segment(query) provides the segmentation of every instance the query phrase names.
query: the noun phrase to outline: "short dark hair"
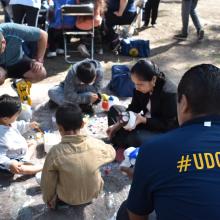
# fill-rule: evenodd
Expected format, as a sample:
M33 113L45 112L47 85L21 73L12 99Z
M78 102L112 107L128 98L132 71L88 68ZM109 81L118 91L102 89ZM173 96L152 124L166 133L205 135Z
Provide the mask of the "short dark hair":
M202 64L193 67L186 72L183 76L178 86L178 102L180 102L182 95L185 95L191 109L192 114L196 115L201 114L220 114L220 69L212 64Z
M136 75L141 79L139 80L147 81L151 81L154 76L155 76L159 77L164 78L164 74L162 73L158 67L154 62L147 59L140 59L131 69L131 74L135 74Z
M96 76L96 72L95 65L92 63L88 61L83 61L85 62L80 63L77 68L76 70L76 74L77 76L80 81L86 84L88 84L92 82Z
M21 102L19 98L17 97L10 96L6 94L5 94L1 96L0 97L0 115L1 119L3 117L11 117L17 113L21 111Z
M59 106L56 112L56 120L57 124L62 126L63 127L65 131L76 130L80 129L82 125L83 121L83 117L81 109L78 105L74 104L66 104Z

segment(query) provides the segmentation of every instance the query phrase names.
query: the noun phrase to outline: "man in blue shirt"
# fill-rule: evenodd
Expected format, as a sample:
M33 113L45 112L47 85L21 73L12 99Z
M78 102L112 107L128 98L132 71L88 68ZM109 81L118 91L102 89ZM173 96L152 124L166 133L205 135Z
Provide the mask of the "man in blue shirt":
M144 220L148 219L148 214L155 210L157 216L157 220L220 220L220 133L220 69L213 65L209 64L202 64L192 68L185 73L180 82L178 88L178 101L177 105L178 119L180 126L179 128L170 132L150 140L141 147L136 163L132 183L127 202L122 205L118 213L117 219ZM127 172L131 175L133 171L124 168L123 170ZM128 212L124 210L122 209L127 206Z
M43 65L43 61L45 52L47 45L47 33L39 28L23 25L11 23L4 23L0 25L0 85L2 85L6 78L23 78L33 83L40 81L46 77L46 71ZM26 56L22 48L23 41L37 42L37 51L35 57L37 58L33 59Z

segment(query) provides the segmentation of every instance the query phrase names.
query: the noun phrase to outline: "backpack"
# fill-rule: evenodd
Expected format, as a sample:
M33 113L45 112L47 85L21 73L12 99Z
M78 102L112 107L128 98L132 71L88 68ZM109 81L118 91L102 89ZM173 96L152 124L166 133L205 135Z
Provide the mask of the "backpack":
M109 86L110 90L113 91L116 96L123 97L131 97L133 96L133 92L135 87L133 82L131 80L130 76L130 72L129 68L125 65L113 65L112 68L112 77L110 81Z
M123 39L120 44L121 48L121 54L126 56L139 57L149 57L150 55L150 53L149 40L137 40L129 38L125 39Z

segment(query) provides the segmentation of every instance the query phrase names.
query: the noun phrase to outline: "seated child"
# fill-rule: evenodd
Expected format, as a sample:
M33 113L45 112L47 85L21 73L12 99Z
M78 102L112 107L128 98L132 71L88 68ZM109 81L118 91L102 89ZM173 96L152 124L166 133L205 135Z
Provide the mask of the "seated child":
M29 148L25 138L21 135L30 130L38 127L38 123L34 122L16 121L18 116L21 111L21 103L18 97L14 97L7 95L2 95L0 98L0 171L8 171L14 174L34 174L42 170L42 166L38 165L34 165L28 162L27 162L31 157Z
M65 103L74 103L79 104L83 112L88 113L93 113L92 105L98 103L99 99L98 93L100 92L102 86L103 74L103 70L100 63L97 61L89 59L86 59L82 61L75 64L70 68L64 81L49 90L48 93L50 100L58 105L61 105Z
M52 147L46 158L42 173L41 182L41 187L44 201L50 208L54 208L59 200L60 201L70 205L75 205L86 204L92 201L92 199L98 196L103 187L103 181L99 169L101 166L114 160L115 156L115 151L113 147L100 140L80 134L80 130L84 127L82 111L76 104L67 104L59 107L56 112L56 121L62 138L61 143Z

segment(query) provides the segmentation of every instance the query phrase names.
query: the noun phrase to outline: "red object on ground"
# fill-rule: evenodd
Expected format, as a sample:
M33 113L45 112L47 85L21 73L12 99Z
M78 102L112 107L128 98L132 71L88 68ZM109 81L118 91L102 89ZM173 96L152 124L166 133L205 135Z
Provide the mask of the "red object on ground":
M118 148L116 151L116 159L114 159L118 162L122 162L124 159L124 154L125 148Z
M108 101L102 101L102 106L103 110L108 111L109 109L109 105Z

